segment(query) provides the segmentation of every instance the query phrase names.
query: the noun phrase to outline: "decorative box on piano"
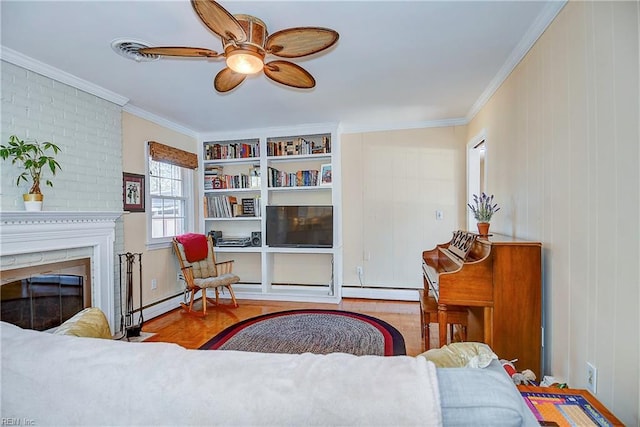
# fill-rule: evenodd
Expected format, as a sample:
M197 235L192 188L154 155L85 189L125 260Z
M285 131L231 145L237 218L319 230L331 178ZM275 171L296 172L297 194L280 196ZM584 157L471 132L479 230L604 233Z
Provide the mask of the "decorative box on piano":
M509 360L518 359L516 366L519 370L530 369L539 376L541 372L542 325L541 320L541 243L522 240L496 234L485 236L459 230L454 232L451 241L438 245L433 249L423 252L423 271L425 292L430 290L440 305L468 306L470 313L468 339L486 342L500 358Z

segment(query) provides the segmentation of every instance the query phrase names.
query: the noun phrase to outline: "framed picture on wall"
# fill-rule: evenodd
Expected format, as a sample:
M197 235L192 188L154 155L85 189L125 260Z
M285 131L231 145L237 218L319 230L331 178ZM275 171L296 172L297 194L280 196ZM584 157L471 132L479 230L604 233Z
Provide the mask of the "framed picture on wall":
M145 188L144 184L145 180L145 176L143 175L123 172L123 206L125 211L134 212L145 212L145 201L144 203Z
M332 183L332 165L330 164L323 164L322 166L321 164L320 174L320 178L319 185L331 185Z

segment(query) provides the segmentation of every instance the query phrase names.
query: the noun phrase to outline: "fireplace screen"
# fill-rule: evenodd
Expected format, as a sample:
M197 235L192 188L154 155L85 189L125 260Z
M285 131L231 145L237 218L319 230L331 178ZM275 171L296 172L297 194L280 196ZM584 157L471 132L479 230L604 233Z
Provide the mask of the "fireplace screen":
M42 275L35 275L28 278L7 283L1 286L1 320L25 328L37 330L47 330L58 326L84 308L84 281L82 276L63 274L46 274Z

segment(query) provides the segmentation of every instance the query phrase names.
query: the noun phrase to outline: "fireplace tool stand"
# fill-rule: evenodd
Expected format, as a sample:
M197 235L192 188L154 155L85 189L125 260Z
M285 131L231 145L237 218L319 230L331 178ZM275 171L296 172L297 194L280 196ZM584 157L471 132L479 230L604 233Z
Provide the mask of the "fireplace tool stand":
M120 290L120 302L121 322L120 326L122 331L124 331L123 336L130 337L135 337L139 336L144 322L142 308L142 270L141 253L132 253L128 252L123 254L119 254ZM133 274L134 266L136 262L136 257L139 268L139 272L138 276L140 305L137 311L133 306ZM126 284L126 316L123 312L122 294L123 280ZM138 323L134 325L134 312L139 311ZM124 279L123 278L123 260L126 267Z

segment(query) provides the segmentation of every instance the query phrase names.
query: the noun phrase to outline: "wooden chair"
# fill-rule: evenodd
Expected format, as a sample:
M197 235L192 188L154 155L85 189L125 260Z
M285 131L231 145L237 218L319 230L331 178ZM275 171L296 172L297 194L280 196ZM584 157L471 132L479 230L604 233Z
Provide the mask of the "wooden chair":
M238 307L232 285L240 281L239 277L232 272L233 260L220 262L216 262L213 241L210 236L207 236L208 253L206 258L193 262L187 261L184 246L179 242L177 238L173 238L173 244L174 250L180 265L187 288L190 294L189 304L181 303L180 305L185 309L187 313L202 316L206 316L207 304L211 303L215 305L219 305L219 288L225 288L229 291L232 301L233 307ZM202 312L193 312L194 295L200 290L202 291ZM215 289L215 300L207 297L206 291L209 287Z
M447 331L450 337L450 341L455 341L454 336L454 325L459 325L460 329L460 341L466 341L466 331L468 324L468 308L463 306L457 306L438 304L434 297L426 290L420 290L419 293L421 312L421 329L425 344L425 350L430 350L430 323L437 323L439 327L438 341L438 345L441 346L448 343L447 338Z

